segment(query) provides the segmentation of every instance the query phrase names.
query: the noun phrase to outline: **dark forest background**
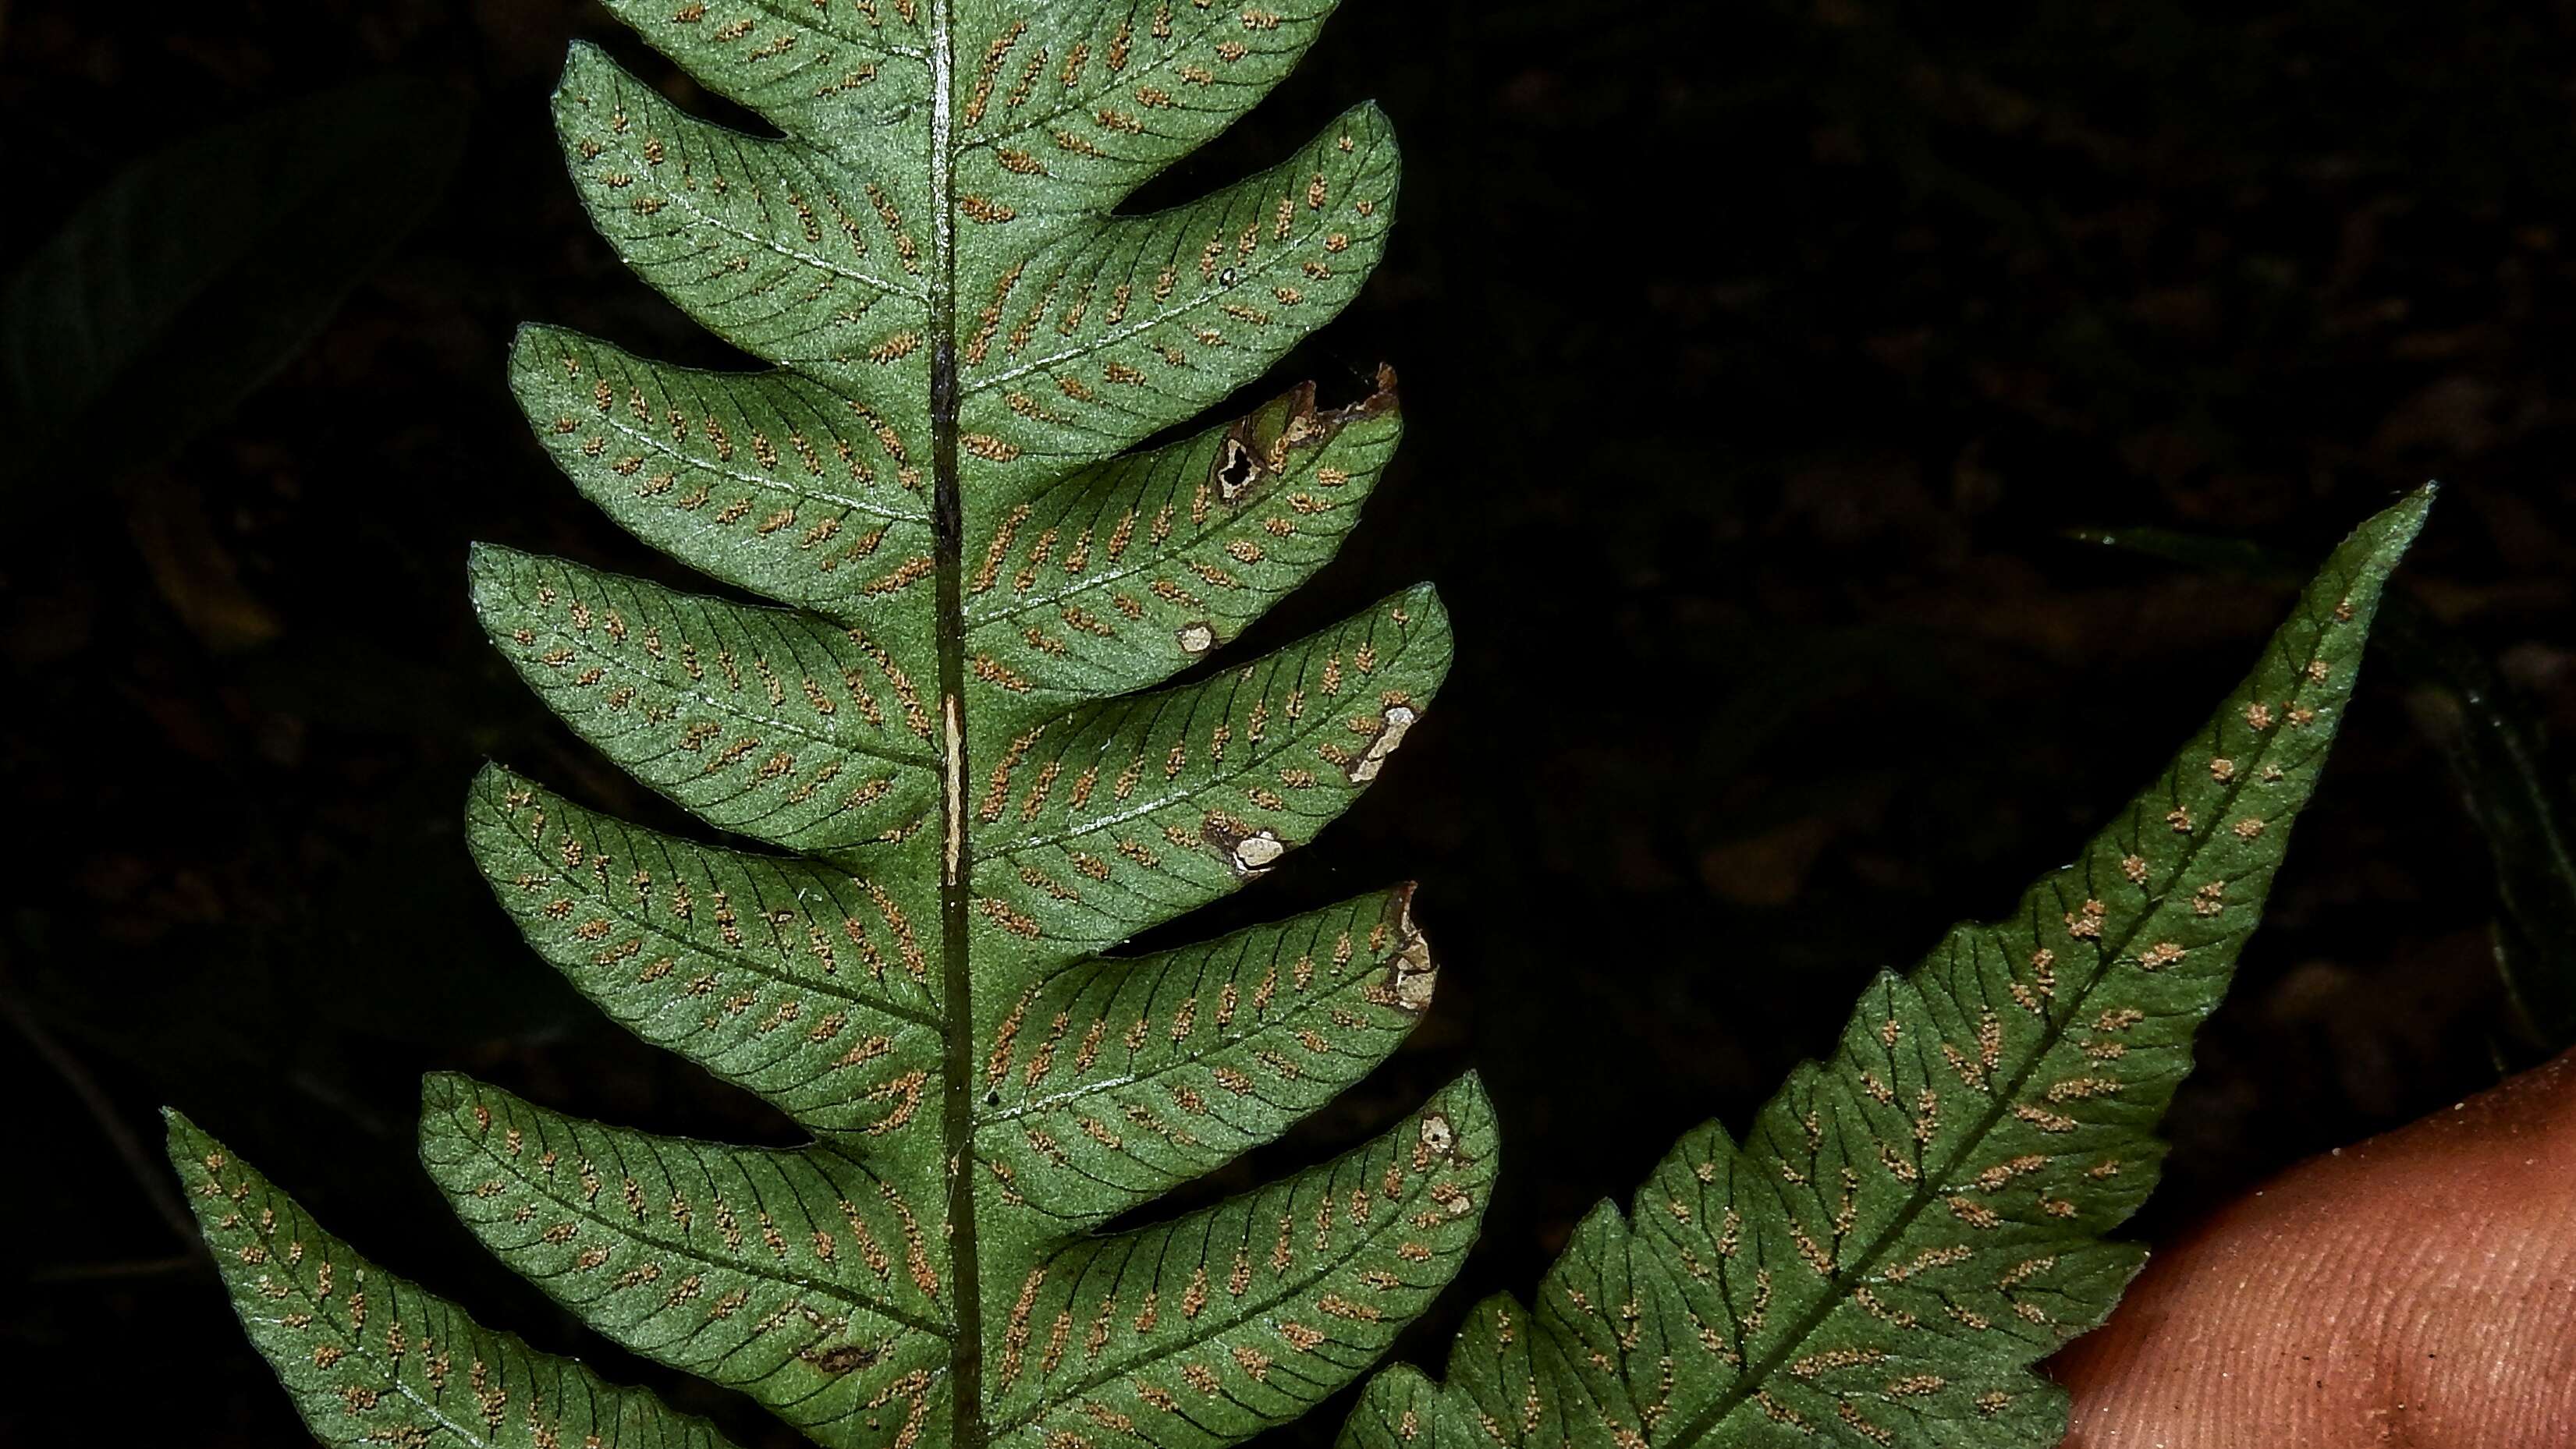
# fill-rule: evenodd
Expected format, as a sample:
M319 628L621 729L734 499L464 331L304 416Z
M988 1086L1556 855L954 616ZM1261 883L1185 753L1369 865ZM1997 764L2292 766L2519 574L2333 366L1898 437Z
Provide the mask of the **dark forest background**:
M1472 1064L1497 1097L1508 1157L1482 1247L1404 1352L1431 1362L1476 1296L1529 1289L1581 1212L1631 1189L1677 1132L1712 1114L1739 1125L1794 1061L1827 1046L1868 972L1909 961L1954 917L1997 912L2128 796L2248 663L2288 596L2277 575L2427 476L2449 484L2310 820L2174 1118L2170 1181L2136 1231L2161 1236L2286 1163L2447 1104L2553 1044L2547 993L2576 975L2576 934L2534 847L2565 784L2547 734L2576 722L2576 4L2298 0L1941 6L1844 1L1352 0L1306 65L1248 122L1155 186L1168 200L1268 164L1357 97L1386 104L1409 158L1395 245L1363 298L1281 372L1349 398L1382 358L1402 371L1409 439L1344 557L1259 631L1278 641L1421 577L1443 588L1461 635L1452 681L1383 784L1320 842L1221 913L1266 918L1408 876L1447 967L1435 1011L1392 1066L1212 1187L1231 1188L1353 1142ZM570 1111L667 1131L779 1141L766 1108L623 1036L518 944L459 841L464 785L490 756L626 814L666 817L543 712L478 636L464 597L465 544L479 538L672 576L578 500L530 439L503 385L505 344L521 319L567 323L653 355L721 365L727 354L616 265L564 179L544 102L569 39L596 38L691 105L704 99L591 4L560 0L288 0L183 6L8 0L0 11L1 274L132 161L350 78L407 73L462 110L456 150L397 114L332 185L366 197L362 279L262 387L250 362L142 369L115 417L15 473L0 542L0 769L7 777L5 1127L1 1442L95 1439L104 1403L166 1444L284 1445L302 1432L118 1134L158 1157L157 1103L182 1104L367 1252L547 1347L579 1351L769 1444L756 1410L606 1348L470 1244L413 1162L417 1074L459 1067ZM2085 524L2187 530L2261 544L2174 560L2070 539ZM287 174L352 137L309 121L271 156L226 141L230 162ZM212 353L242 317L199 307L154 345ZM174 192L137 213L186 247L219 242ZM327 277L287 230L252 260ZM1341 1402L1267 1443L1324 1444ZM2517 835L2502 895L2482 825ZM2517 1012L2498 975L2499 940L2534 1000Z

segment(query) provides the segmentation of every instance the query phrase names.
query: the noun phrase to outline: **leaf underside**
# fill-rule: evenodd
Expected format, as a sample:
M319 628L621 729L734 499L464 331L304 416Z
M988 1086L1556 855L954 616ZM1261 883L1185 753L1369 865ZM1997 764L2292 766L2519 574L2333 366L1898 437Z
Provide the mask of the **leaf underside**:
M271 1362L316 1439L333 1446L473 1444L529 1449L595 1444L605 1449L731 1449L728 1442L703 1420L674 1413L646 1392L608 1384L574 1360L535 1351L515 1336L484 1329L457 1306L375 1266L319 1226L300 1206L195 1124L175 1112L168 1114L168 1151L251 1341Z
M1362 1371L1449 1278L1476 1232L1495 1162L1492 1120L1472 1077L1366 1145L1226 1202L1158 1219L1129 1216L1284 1130L1387 1057L1427 1007L1436 973L1402 887L1172 951L1115 955L1120 943L1256 880L1372 784L1429 703L1451 656L1446 613L1423 587L1256 659L1214 656L1334 555L1399 436L1393 375L1351 406L1321 407L1311 386L1153 449L1129 451L1256 379L1363 285L1393 216L1397 156L1383 115L1357 108L1276 167L1167 212L1119 214L1132 190L1254 105L1312 42L1330 1L974 0L609 0L609 7L708 89L751 108L782 134L758 137L699 121L589 46L574 49L554 109L574 181L600 230L637 274L764 367L739 374L677 368L553 327L522 330L510 379L540 440L582 493L638 538L761 604L485 546L471 560L472 600L494 644L575 733L731 840L687 839L614 820L495 765L473 787L467 835L482 871L535 950L625 1026L785 1110L813 1139L781 1151L685 1140L575 1119L459 1076L426 1084L421 1159L481 1241L591 1328L632 1351L740 1390L828 1447L1223 1445L1295 1416ZM278 1317L249 1258L223 1259L254 1331L325 1436L360 1437L317 1383L343 1384L364 1333L329 1303ZM487 1437L420 1388L411 1352L358 1419L409 1443ZM562 1405L569 1367L513 1347L482 1352L501 1430ZM299 1218L257 1219L245 1248L346 1255ZM224 1194L292 1209L235 1165L211 1179ZM614 1398L652 1436L704 1435Z
M2067 1428L2064 1396L2031 1371L2037 1360L2104 1319L2145 1255L2142 1246L2105 1240L2153 1188L2164 1150L2151 1134L2190 1063L2192 1033L2219 1001L2341 719L2384 582L2430 506L2429 488L2367 522L2329 560L2247 678L2155 781L2069 865L2036 883L2006 920L1953 928L1913 971L1874 980L1830 1058L1799 1067L1739 1142L1711 1122L1680 1140L1623 1212L1605 1202L1584 1220L1528 1307L1502 1296L1473 1309L1440 1384L1405 1366L1373 1378L1343 1432L1343 1449L1505 1449L1544 1445L1879 1449L2058 1445Z

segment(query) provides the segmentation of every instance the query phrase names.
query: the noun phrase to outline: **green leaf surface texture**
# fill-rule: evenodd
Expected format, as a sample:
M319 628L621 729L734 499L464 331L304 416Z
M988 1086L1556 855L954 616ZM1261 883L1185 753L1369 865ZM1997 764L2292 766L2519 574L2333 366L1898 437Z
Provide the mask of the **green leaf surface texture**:
M1605 1202L1582 1222L1530 1305L1501 1296L1472 1309L1440 1384L1405 1366L1374 1377L1343 1432L1343 1449L1724 1446L1728 1449L2044 1449L2065 1435L2064 1396L2031 1370L2038 1359L2102 1321L2146 1255L2142 1246L2106 1240L2156 1183L2163 1150L2152 1131L2190 1065L2192 1035L2221 997L2346 707L2383 584L2430 507L2430 488L2373 517L2332 555L2246 679L2153 782L2069 864L2037 882L2004 920L1954 927L1909 973L1876 978L1828 1059L1798 1068L1738 1141L1712 1122L1680 1140L1623 1212Z
M694 592L490 545L472 555L471 598L493 644L574 733L712 828L698 839L624 823L496 764L472 787L467 836L484 876L536 951L633 1032L768 1100L812 1136L785 1150L687 1140L572 1118L459 1075L426 1084L421 1159L479 1240L591 1328L633 1352L741 1391L826 1448L1221 1446L1298 1415L1363 1371L1448 1280L1477 1232L1495 1165L1494 1125L1476 1081L1462 1078L1375 1140L1224 1202L1155 1214L1156 1200L1276 1136L1387 1058L1429 1006L1436 972L1403 886L1175 950L1121 953L1122 943L1260 878L1374 783L1432 700L1452 654L1446 613L1426 586L1255 658L1225 648L1333 556L1399 437L1393 375L1349 407L1320 407L1310 385L1192 432L1193 416L1252 382L1356 295L1394 218L1397 154L1384 116L1359 107L1272 169L1168 211L1122 214L1129 193L1258 102L1313 41L1330 3L612 0L608 7L707 89L758 112L775 136L700 121L591 46L574 49L553 106L574 183L602 233L634 272L762 367L733 373L679 368L550 326L521 331L510 378L536 434L579 490L634 536L717 582ZM259 1340L296 1384L311 1345L264 1330ZM427 1410L403 1421L427 1441L455 1428Z
M483 1328L456 1306L361 1258L249 1165L187 1119L170 1112L167 1135L170 1155L234 1306L254 1345L269 1359L316 1439L331 1446L486 1445L501 1449L560 1449L581 1444L607 1449L732 1449L728 1441L702 1420L673 1413L648 1393L608 1384L574 1360L533 1350L517 1337Z

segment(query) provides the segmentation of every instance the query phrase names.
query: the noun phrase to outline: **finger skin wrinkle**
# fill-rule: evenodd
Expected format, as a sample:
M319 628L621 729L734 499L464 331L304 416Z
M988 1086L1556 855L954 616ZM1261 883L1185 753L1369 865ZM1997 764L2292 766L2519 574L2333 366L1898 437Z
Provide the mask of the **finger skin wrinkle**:
M2179 1449L2208 1445L2404 1446L2408 1449L2555 1449L2576 1442L2576 1052L2439 1114L2362 1145L2303 1163L2157 1255L2108 1326L2058 1357L2051 1370L2077 1400L2068 1449Z

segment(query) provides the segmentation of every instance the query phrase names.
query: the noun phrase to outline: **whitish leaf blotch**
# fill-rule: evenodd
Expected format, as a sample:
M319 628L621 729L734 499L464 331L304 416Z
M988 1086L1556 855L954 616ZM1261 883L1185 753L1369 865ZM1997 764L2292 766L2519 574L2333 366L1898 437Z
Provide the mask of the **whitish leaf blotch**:
M1278 1134L1388 1056L1428 1007L1436 971L1402 888L1152 955L1113 949L1264 874L1375 782L1428 706L1451 658L1446 614L1424 587L1254 659L1225 646L1332 556L1398 439L1393 375L1348 406L1321 406L1311 386L1147 452L1126 451L1250 383L1357 294L1392 223L1398 159L1383 115L1354 109L1272 169L1170 211L1119 214L1129 193L1257 103L1313 41L1330 3L610 0L609 7L696 78L784 133L762 138L700 121L592 47L575 48L553 108L573 179L600 230L635 272L766 370L699 372L550 327L520 333L510 377L534 430L579 490L639 539L764 604L665 586L493 546L474 553L471 594L494 644L575 733L732 842L644 830L494 766L472 790L468 836L484 875L537 951L632 1031L771 1101L812 1135L805 1147L756 1150L577 1120L460 1076L427 1083L420 1152L472 1231L591 1328L632 1351L740 1390L830 1449L1223 1445L1295 1416L1361 1372L1448 1279L1477 1231L1496 1160L1487 1104L1468 1078L1366 1146L1209 1208L1112 1223ZM244 1316L319 1434L374 1443L702 1441L707 1431L489 1334L350 1257L221 1151L175 1128Z
M1712 1122L1679 1141L1624 1212L1605 1202L1584 1220L1529 1306L1504 1296L1472 1309L1440 1385L1406 1366L1376 1376L1343 1432L1343 1449L1534 1449L1539 1446L1915 1449L2058 1445L2066 1431L2066 1402L2030 1366L2104 1318L2145 1256L2142 1246L2105 1240L2153 1188L2164 1150L2151 1133L2190 1063L2192 1033L2219 1001L2340 722L2387 575L2424 521L2429 487L2366 523L2333 554L2247 678L2173 761L2071 864L2036 883L2006 920L1953 928L1909 974L1883 974L1870 986L1831 1057L1799 1067L1738 1142Z

